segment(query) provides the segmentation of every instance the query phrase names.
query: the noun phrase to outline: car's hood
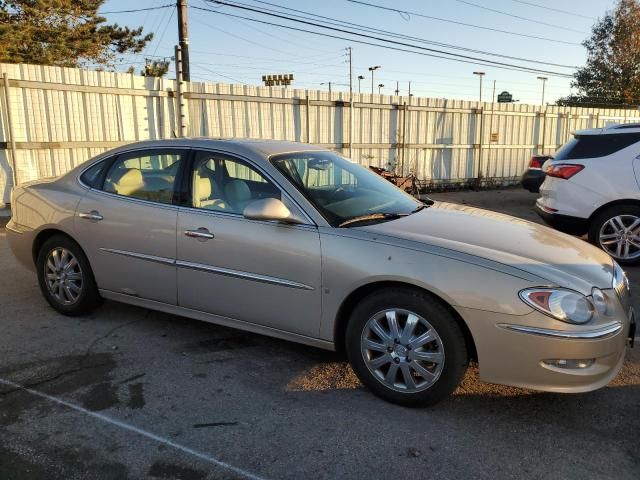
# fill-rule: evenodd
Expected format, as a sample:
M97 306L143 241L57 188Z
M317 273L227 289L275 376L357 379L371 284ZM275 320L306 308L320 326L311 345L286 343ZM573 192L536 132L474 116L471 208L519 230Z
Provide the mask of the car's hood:
M584 241L537 224L499 213L455 204L437 202L432 206L412 215L395 220L367 226L361 228L373 233L445 248L487 259L524 271L557 286L571 288L588 295L593 287L612 288L612 261L607 254Z

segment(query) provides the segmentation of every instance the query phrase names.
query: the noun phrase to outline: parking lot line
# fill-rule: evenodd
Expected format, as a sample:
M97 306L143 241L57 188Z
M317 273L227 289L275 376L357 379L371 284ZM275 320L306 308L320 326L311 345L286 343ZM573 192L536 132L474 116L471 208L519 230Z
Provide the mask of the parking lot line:
M266 480L264 478L224 462L204 453L199 452L188 447L179 444L150 432L102 414L91 411L67 401L21 385L12 381L0 378L0 384L24 391L36 396L66 407L106 423L137 434L174 449L190 455L216 466L234 473L249 480Z

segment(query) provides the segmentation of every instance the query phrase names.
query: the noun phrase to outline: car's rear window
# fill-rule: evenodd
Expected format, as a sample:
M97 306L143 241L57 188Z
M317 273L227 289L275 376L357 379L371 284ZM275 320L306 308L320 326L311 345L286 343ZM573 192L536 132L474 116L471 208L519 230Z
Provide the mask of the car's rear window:
M640 142L640 133L628 133L624 134L584 135L577 135L558 150L552 157L556 160L569 160L591 158L595 158L607 156L632 145L637 142ZM638 149L640 152L640 145Z

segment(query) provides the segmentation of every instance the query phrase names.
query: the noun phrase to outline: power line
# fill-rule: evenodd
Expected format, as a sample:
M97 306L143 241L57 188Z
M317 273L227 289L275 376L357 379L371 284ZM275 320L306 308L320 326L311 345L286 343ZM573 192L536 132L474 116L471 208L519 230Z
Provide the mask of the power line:
M566 41L554 38L538 36L505 30L458 21L439 17L431 16L417 12L388 7L358 0L345 0L352 3L358 4L374 8L390 11L403 15L410 15L427 19L449 23L468 27L478 29L527 38L575 46L581 46L580 43Z
M173 8L165 26L162 32L156 45L156 47L153 53L152 57L155 57L158 49L160 45L170 23L176 10L177 9Z
M231 14L224 12L194 6L193 8L265 24L326 37L349 41L372 46L437 58L477 65L491 66L497 68L535 73L542 73L550 75L568 78L572 75L559 72L538 69L521 65L512 64L434 49L360 33L296 19L282 15L265 12L252 8L228 3L215 0L216 3L280 18L294 22L301 23L350 35L362 37L397 45L441 54L428 53L359 40L338 35L303 29L299 28Z
M135 13L139 12L156 10L160 9L171 8L175 6L174 4L167 4L165 5L157 6L144 8L134 9L115 11L108 11L98 12L99 15L112 14L131 13Z
M348 26L357 30L384 34L392 37L405 39L418 42L467 52L499 57L508 59L559 67L575 69L577 67L573 65L568 65L542 61L490 52L455 45L403 34L399 34L394 32L351 22L333 19L333 18L296 9L261 0L250 0L251 2L272 6L285 11L289 15L306 20L314 20L318 18L324 20L329 20L328 24L339 26ZM269 9L263 9L268 12L282 13L280 11ZM301 13L305 16L288 13L290 11ZM247 6L246 4L238 3L241 5Z
M586 34L586 32L569 28L570 27L554 24L548 23L526 17L521 16L488 7L465 0L454 0L460 3L464 4L506 16L533 23L543 25L554 28L561 29L564 31L570 31L583 34Z
M511 0L511 1L522 4L538 8L565 14L583 18L591 20L595 20L593 18L588 16L584 15L578 13L546 6L527 1L521 0Z

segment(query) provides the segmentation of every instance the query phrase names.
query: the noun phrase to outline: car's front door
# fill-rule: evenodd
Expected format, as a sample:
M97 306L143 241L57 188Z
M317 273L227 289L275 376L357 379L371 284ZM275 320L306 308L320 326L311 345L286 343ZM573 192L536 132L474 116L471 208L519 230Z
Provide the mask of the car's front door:
M104 171L97 171L91 188L78 204L75 222L78 240L88 257L99 288L105 290L171 304L177 304L176 268L175 263L177 207L174 203L174 190L179 168L187 160L188 150L172 149L153 149L124 153L106 161L103 166Z
M177 257L178 275L178 305L232 319L313 337L318 337L321 314L321 265L319 233L314 225L286 225L273 222L244 219L242 213L247 204L254 200L268 197L279 198L293 209L297 208L265 174L244 160L221 153L202 151L195 154L190 179L192 195L191 205L180 209L178 215Z

